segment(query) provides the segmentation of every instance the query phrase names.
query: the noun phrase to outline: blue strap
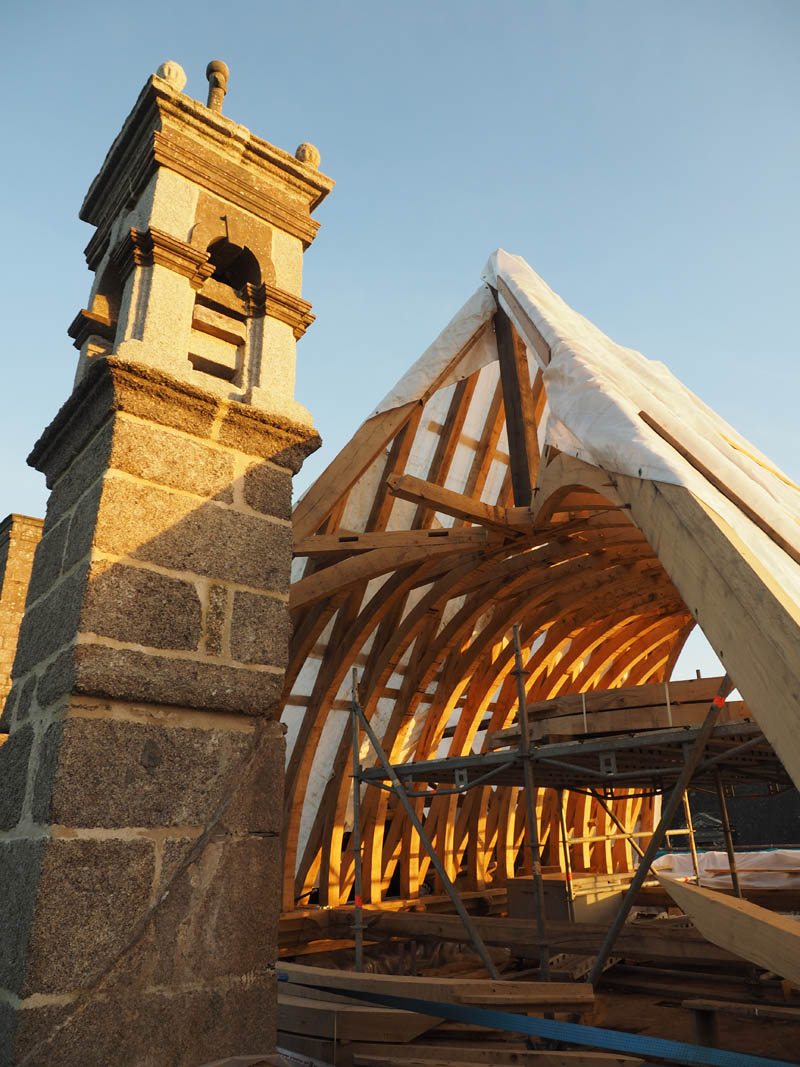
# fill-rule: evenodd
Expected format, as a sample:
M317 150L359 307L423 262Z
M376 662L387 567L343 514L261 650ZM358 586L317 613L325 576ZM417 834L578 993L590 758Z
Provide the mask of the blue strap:
M681 1064L705 1067L798 1067L790 1062L659 1038L511 1013L385 994L326 987L324 983L316 983L314 987L357 999L464 1023L474 1024L493 1029L539 1037L606 1050L677 1061ZM278 973L279 980L286 981L289 975Z

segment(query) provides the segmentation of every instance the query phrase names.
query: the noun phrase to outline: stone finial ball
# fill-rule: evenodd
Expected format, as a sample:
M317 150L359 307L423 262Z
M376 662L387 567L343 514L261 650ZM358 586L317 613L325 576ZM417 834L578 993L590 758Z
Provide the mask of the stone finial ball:
M209 62L206 71L206 78L210 81L214 75L219 76L219 82L226 84L229 77L229 69L226 63L220 60L213 60Z
M319 168L321 157L319 150L311 143L303 142L297 148L295 154L295 158L309 166L315 168Z
M187 81L187 77L185 72L181 65L174 61L169 60L161 64L156 72L157 76L161 78L169 84L172 88L178 92L182 91Z

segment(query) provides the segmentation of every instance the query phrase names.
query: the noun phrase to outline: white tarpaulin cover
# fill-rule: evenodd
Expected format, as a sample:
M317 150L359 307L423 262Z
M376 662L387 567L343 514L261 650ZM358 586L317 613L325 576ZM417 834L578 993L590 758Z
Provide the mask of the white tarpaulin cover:
M735 857L736 869L741 887L748 888L775 888L800 889L800 850L777 849L768 851L736 852ZM698 869L700 873L700 884L708 889L732 888L727 852L720 851L698 852ZM695 881L691 855L687 853L673 853L661 856L653 864L653 869L666 877L683 881Z
M800 488L678 380L661 362L651 361L638 352L615 343L586 318L571 308L519 257L499 249L489 258L482 275L484 282L431 345L376 408L373 415L423 397L446 370L443 383L456 382L498 358L493 332L487 328L496 309L492 288L523 339L531 334L531 322L550 348L551 357L548 365L531 348L528 355L542 367L548 410L543 443L606 470L635 477L684 485L723 517L758 557L764 560L792 598L800 604L800 574L779 548L638 416L645 410L790 543L800 548ZM476 333L478 337L459 360L455 359Z

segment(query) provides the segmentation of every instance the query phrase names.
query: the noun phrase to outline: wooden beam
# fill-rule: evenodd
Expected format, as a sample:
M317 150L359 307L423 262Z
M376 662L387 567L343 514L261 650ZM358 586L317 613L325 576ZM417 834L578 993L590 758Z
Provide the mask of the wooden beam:
M457 1004L483 1004L496 1006L498 999L506 997L517 1006L561 1006L583 1008L591 1007L594 1001L593 989L585 983L543 982L461 978L449 975L442 977L416 977L352 972L280 962L276 967L280 975L286 974L290 983L312 987L334 993L338 990L379 993L393 996L418 998Z
M519 339L507 314L499 305L494 320L508 440L512 486L515 505L528 507L531 503L532 491L536 483L539 461L539 453L533 395L525 347Z
M800 785L800 659L796 653L800 642L800 606L792 601L786 589L720 516L683 486L645 481L614 474L619 494L632 504L631 515L649 541L670 578L716 652L766 736L796 783Z
M563 695L550 700L531 703L528 708L529 716L536 719L555 718L583 713L584 701L587 713L649 707L665 703L665 683L656 683L638 686L632 686ZM667 683L671 705L702 703L707 707L715 695L722 680L720 676L707 678L672 681Z
M301 539L313 534L323 522L337 502L353 485L377 456L403 427L419 405L419 401L412 401L402 406L380 414L366 421L358 430L354 436L313 484L293 510L293 526L295 537Z
M456 528L452 529L436 529L417 531L404 531L328 534L318 535L294 542L293 555L310 557L359 553L386 548L391 549L424 548L431 545L440 546L446 544L457 547L478 547L488 543L489 538L485 528L477 529Z
M421 547L375 549L353 556L314 573L292 585L289 597L289 606L292 611L300 610L321 599L344 592L361 583L388 572L427 562L432 555L441 555L462 551L463 545L432 541Z
M617 954L632 959L650 959L662 961L731 961L739 957L707 941L698 930L663 921L657 923L633 921L624 926L616 942ZM427 939L466 942L468 938L458 916L429 913L392 912L378 909L365 909L365 927L370 937L390 936L421 940ZM473 916L473 921L487 945L502 947L511 947L515 954L533 959L538 958L538 938L536 921L493 917ZM549 920L548 937L551 949L572 953L596 953L607 933L607 925L600 923L574 923L564 920ZM352 930L352 908L334 910L330 919L332 932Z
M291 996L278 991L277 1024L279 1030L339 1040L364 1040L394 1042L408 1041L437 1025L442 1020L413 1012L396 1009Z
M508 1037L502 1044L479 1046L472 1042L467 1046L437 1045L422 1046L416 1043L403 1046L368 1044L355 1043L347 1047L353 1053L353 1067L484 1067L488 1064L503 1067L510 1065L537 1067L643 1067L645 1061L638 1058L617 1054L594 1053L590 1051L549 1051L510 1048Z
M661 728L699 725L705 716L708 704L698 703L667 707L666 703L645 708L620 709L598 713L587 714L585 719L579 714L535 721L531 725L531 736L538 739L551 734L573 737L599 732L610 733L623 733ZM486 737L486 748L493 750L518 743L520 734L519 727L515 726L504 730L494 732ZM742 701L726 702L718 718L719 724L753 718L746 705Z
M657 874L662 887L709 941L795 983L800 985L800 923L742 899L722 895L702 887L679 882Z
M506 518L506 509L489 505L411 475L392 475L387 480L390 492L395 496L415 503L424 505L432 510L480 525L510 533Z

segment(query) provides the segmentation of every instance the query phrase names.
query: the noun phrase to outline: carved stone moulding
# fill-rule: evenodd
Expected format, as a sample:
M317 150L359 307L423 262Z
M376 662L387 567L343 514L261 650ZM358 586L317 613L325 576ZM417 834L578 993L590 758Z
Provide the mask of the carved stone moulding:
M147 230L139 230L132 228L118 244L111 254L110 259L124 281L134 268L158 264L188 278L193 289L199 290L214 271L214 266L208 260L208 254L165 232L152 227Z

